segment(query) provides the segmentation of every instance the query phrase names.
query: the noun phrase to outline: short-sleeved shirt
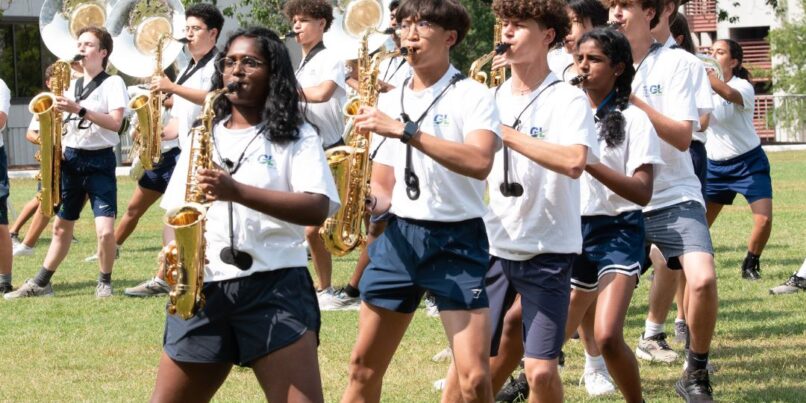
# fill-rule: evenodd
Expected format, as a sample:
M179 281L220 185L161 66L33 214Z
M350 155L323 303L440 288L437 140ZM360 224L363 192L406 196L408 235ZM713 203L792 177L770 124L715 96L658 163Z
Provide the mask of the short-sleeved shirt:
M405 80L407 78L411 76L412 70L405 58L398 56L399 57L390 58L382 62L380 68L378 78L382 81L396 88L401 86Z
M741 94L742 100L742 106L726 100L716 93L713 94L713 100L716 105L712 113L709 130L709 140L706 144L707 155L709 159L717 161L726 160L743 154L759 146L761 142L753 124L754 104L755 93L752 83L735 76L726 84Z
M275 143L269 140L255 127L237 130L226 129L223 122L214 127L215 139L212 161L224 167L223 159L235 161L244 153L239 167L232 178L241 183L259 188L285 192L304 192L325 195L329 200L329 216L339 208L339 197L319 139L312 127L306 123L301 127L299 139L286 143ZM254 273L303 266L307 264L306 248L304 240L304 227L281 220L233 202L233 230L236 248L251 255L254 262L249 270L241 270L220 260L221 249L230 246L228 202L216 201L211 204L207 213L206 231L205 235L207 243L206 257L209 263L205 271L205 281L209 282L249 276Z
M679 57L678 52L664 48L660 48L647 55L643 61L635 61L638 68L632 84L633 94L644 101L661 114L675 120L697 122L699 118L695 100L695 88L691 81L689 64ZM691 157L689 151L680 151L661 138L661 155L665 165L655 167L653 195L649 204L643 209L646 212L687 201L695 201L704 205L701 189L701 185L694 172Z
M580 209L580 184L578 180L548 169L513 150L509 150L509 181L522 184L524 191L521 197L504 197L500 190L504 172L502 147L496 154L492 170L488 178L489 190L489 209L484 218L487 230L491 255L515 261L525 261L539 254L550 253L580 253L582 244ZM496 100L504 124L511 125L523 110L519 131L528 134L534 138L565 146L582 145L588 148L588 163L598 162L598 146L592 111L587 98L582 91L563 82L546 87L559 79L551 72L541 85L528 95L512 95L511 79L505 82L497 91ZM544 88L548 88L531 105L527 106Z
M678 47L672 36L664 43L664 47L674 51L681 59L689 64L692 84L694 85L695 101L699 116L713 111L714 103L711 98L711 86L703 62L696 56ZM700 131L699 118L694 124L693 139L705 143L706 141L706 131Z
M453 172L417 149L412 148L412 169L419 178L420 196L415 201L407 197L404 171L406 166L406 145L395 139L386 139L374 134L371 149L378 150L373 161L394 168L395 181L390 212L403 218L447 222L453 222L482 217L487 209L484 203L485 182ZM487 130L500 137L500 122L492 94L481 84L468 78L455 83L427 112L420 126L421 131L444 140L462 143L472 131ZM379 96L378 109L394 118L399 118L401 113L401 91L405 91L403 100L404 110L414 122L419 118L459 72L455 67L451 66L444 75L431 87L414 92L409 83Z
M564 81L568 81L569 77L565 77L566 73L570 70L573 70L568 67L574 63L573 56L566 51L564 47L556 48L549 51L547 56L549 68L553 74Z
M202 105L196 104L178 95L173 95L173 105L170 116L177 119L177 129L179 144L180 148L186 148L186 145L189 140L189 132L192 127L193 122L199 117L202 109ZM212 78L215 73L214 61L210 60L203 67L198 69L181 84L182 86L199 90L210 90L212 85Z
M660 141L647 115L637 107L631 105L622 111L626 122L624 139L622 143L610 148L603 139L599 139L600 163L625 176L632 176L637 168L648 163L655 166L663 164L660 152ZM631 211L642 210L640 206L618 195L587 172L580 177L582 192L582 216L588 216L601 215L614 216ZM600 130L600 123L597 123L597 131Z
M302 60L296 72L296 77L302 89L317 86L328 81L334 82L338 86L328 101L320 103L304 103L300 106L305 108L306 119L318 129L321 137L323 146L329 146L340 140L344 130L344 120L343 107L346 102L346 81L344 61L338 58L336 54L328 49L322 49L306 62Z
M5 113L6 115L6 119L8 119L9 112L10 108L10 100L11 96L10 89L2 79L0 79L0 112ZM4 146L2 134L0 135L0 147ZM7 125L7 121L5 126L0 127L0 133L4 130Z
M76 114L70 114L64 113L66 132L62 141L64 146L77 149L94 150L117 146L120 141L117 131L109 130L87 120L82 123ZM127 107L129 99L126 86L122 78L116 75L111 75L89 94L87 98L78 103L89 111L107 114L111 111ZM63 94L67 99L75 100L75 90L77 79L70 83L69 89ZM83 85L86 89L90 82L85 78Z

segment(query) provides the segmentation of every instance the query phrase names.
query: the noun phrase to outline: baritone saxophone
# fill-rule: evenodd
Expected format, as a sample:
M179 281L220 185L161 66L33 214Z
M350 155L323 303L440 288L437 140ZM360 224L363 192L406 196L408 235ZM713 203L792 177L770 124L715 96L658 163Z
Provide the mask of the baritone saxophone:
M161 158L162 116L162 102L164 98L164 92L153 90L147 95L138 95L130 101L128 107L136 113L138 120L137 129L138 135L132 148L136 151L144 170L153 170L155 165L159 163ZM163 50L166 40L171 39L164 33L159 36L155 50L156 65L153 76L164 76L162 61Z

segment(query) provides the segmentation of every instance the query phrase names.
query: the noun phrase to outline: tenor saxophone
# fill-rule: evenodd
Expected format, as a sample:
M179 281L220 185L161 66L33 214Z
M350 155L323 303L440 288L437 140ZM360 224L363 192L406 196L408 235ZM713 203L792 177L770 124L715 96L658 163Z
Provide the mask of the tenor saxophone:
M506 79L506 68L502 67L497 69L491 70L488 84L488 74L482 70L495 56L500 55L506 52L510 45L502 42L502 32L503 24L501 19L496 18L494 29L494 50L482 56L474 61L471 65L469 72L469 77L481 83L492 87L496 87L503 83Z
M175 231L175 240L168 244L163 251L166 266L165 277L172 289L169 294L168 313L177 315L186 320L194 316L205 304L204 295L200 292L203 286L206 249L206 244L204 236L206 215L209 204L199 185L198 172L202 169L212 169L214 165L212 158L212 136L215 102L221 96L236 89L238 84L230 83L227 87L208 93L205 98L199 125L192 129L189 153L189 163L187 172L184 204L167 212L163 221Z
M53 64L53 71L50 81L51 92L43 92L34 97L29 104L29 111L38 116L40 127L40 149L35 157L40 163L40 171L36 178L41 181L42 189L38 195L41 205L40 211L47 218L54 216L54 211L61 203L60 169L62 152L61 140L63 129L62 113L55 109L57 98L63 96L64 92L69 86L71 74L71 61L59 60ZM80 60L84 56L78 55L74 57L74 61Z
M137 114L138 120L137 130L139 134L133 146L138 156L144 170L152 170L155 164L159 163L161 156L162 119L162 101L165 93L153 89L148 95L138 95L131 100L128 106ZM160 34L155 50L156 62L154 76L163 76L162 56L165 43L168 38L167 34Z

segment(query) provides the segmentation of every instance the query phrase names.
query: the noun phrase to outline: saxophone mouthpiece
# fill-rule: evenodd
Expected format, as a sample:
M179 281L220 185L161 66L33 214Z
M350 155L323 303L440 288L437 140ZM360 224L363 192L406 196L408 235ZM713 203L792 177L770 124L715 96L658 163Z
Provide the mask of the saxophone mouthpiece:
M606 28L615 29L617 30L623 24L617 21L608 21L606 24Z
M569 84L573 86L576 86L580 84L587 79L588 75L589 74L581 74L569 80Z
M405 47L401 47L399 50L400 57L401 56L405 58L409 55L409 48Z
M238 82L232 82L226 85L227 93L234 92L240 87L240 83Z
M187 44L191 41L186 38L182 37L184 38L172 38L176 41L182 44Z
M507 43L500 43L495 46L495 47L494 51L496 55L500 55L506 52L511 46L511 44Z
M289 31L280 37L281 40L284 40L288 38L293 38L297 36L298 35L297 33L293 31Z
M391 27L387 28L381 32L385 35L392 35L396 33L396 29Z
M72 58L72 62L77 62L83 60L85 56L82 54L77 54Z

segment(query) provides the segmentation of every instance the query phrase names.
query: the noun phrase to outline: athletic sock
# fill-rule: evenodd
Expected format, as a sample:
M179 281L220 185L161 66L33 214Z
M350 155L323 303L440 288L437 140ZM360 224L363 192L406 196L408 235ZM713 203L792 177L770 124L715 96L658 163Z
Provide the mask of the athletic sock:
M53 276L54 272L49 270L43 266L39 271L33 280L36 285L40 287L45 287L49 283L52 276Z
M675 320L675 324L680 323L686 323L685 319L677 318Z
M604 360L603 356L592 356L585 352L585 370L595 370L599 371L603 370L606 371L606 364Z
M0 285L6 284L11 285L12 283L12 273L7 273L9 274L0 274Z
M112 273L107 273L99 272L98 278L98 282L106 284L111 284L111 281Z
M801 278L806 278L806 260L804 260L804 262L796 274L796 276L800 277Z
M663 333L664 329L664 323L659 324L646 320L645 323L645 329L643 337L645 339L655 336L661 333Z
M356 298L360 296L360 290L356 288L349 284L347 284L344 288L344 292L351 298Z
M687 359L688 364L687 369L690 372L697 370L702 370L707 369L707 366L709 354L708 352L702 353L696 353L690 350Z

